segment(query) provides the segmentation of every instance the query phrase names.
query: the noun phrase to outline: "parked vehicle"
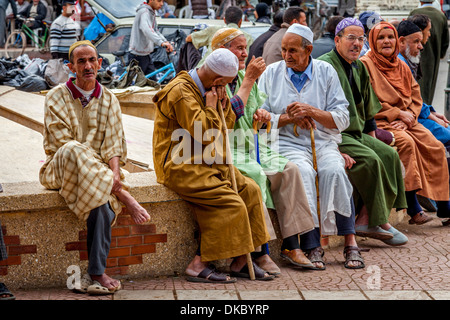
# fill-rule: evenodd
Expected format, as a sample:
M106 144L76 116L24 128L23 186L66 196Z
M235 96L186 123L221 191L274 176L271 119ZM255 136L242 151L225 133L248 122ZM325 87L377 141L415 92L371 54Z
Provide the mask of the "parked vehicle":
M114 22L114 28L110 31L105 33L95 44L100 54L112 63L117 58L111 53L128 50L128 41L135 15L137 6L141 4L142 0L113 1L107 0L86 0L97 14L102 13ZM193 19L161 18L157 17L157 22L160 30L163 35L167 36L179 30L183 31L186 35L190 34L196 23L205 23L209 25L224 25L223 19ZM250 34L255 39L267 30L271 26L267 24L243 21L241 27L241 29Z

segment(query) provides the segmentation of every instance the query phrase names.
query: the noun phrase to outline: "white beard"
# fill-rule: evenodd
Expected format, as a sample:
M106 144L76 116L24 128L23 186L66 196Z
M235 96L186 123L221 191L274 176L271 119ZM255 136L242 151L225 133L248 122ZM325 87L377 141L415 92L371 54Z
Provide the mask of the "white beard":
M408 60L413 63L418 64L420 63L420 59L421 55L420 50L417 56L412 56L410 52L410 48L407 44L405 53Z

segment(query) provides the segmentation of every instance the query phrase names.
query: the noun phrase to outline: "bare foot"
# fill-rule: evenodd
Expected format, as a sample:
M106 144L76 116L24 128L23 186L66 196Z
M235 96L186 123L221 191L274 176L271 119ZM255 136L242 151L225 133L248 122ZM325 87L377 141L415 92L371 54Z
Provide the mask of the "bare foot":
M197 255L196 255L192 261L190 262L185 271L186 274L193 277L197 277L204 269L208 267L209 263L201 261L201 257ZM226 277L226 281L230 281L231 277L227 275ZM208 279L211 275L210 275L206 278Z
M235 257L230 266L230 270L233 272L240 273L243 267L247 265L247 256L245 255ZM252 261L254 267L255 275L256 276L258 280L260 280L264 278L273 279L275 276L269 274L266 270L262 269L257 266L257 264ZM260 271L264 273L263 274L262 276L258 278L256 274L256 268L260 269Z
M200 272L208 266L208 263L206 262L202 262L200 256L196 255L193 260L191 260L185 271L187 275L193 276L197 276Z
M116 193L114 193L121 202L125 204L126 209L126 213L130 215L135 222L135 223L140 224L144 223L150 220L151 218L147 211L125 190L122 189L122 190Z
M112 278L105 274L101 274L103 275L90 275L92 280L94 281L98 281L101 285L107 288L111 291L120 287L120 281Z
M266 271L270 274L273 275L277 275L281 274L281 272L279 268L267 253L264 255L259 257L254 260L255 263L262 269Z

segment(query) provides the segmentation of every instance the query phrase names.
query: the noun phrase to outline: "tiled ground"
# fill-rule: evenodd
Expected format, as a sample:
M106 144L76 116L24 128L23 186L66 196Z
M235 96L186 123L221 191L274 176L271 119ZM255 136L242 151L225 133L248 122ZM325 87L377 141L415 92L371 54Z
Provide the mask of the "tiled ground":
M282 275L272 281L260 281L240 280L233 284L199 284L187 282L183 276L136 280L132 281L123 280L123 290L112 296L91 296L84 294L76 294L64 288L29 291L18 290L14 292L18 300L152 300L195 300L199 299L210 300L222 299L249 300L264 299L268 300L307 299L351 299L355 300L398 299L450 299L450 227L442 227L439 218L426 225L420 226L404 224L396 226L409 237L409 243L400 247L390 247L377 240L367 239L359 242L360 247L369 248L370 252L363 252L367 268L359 270L349 270L344 268L343 263L342 247L326 250L327 267L326 271L310 271L295 269L286 264L281 265Z

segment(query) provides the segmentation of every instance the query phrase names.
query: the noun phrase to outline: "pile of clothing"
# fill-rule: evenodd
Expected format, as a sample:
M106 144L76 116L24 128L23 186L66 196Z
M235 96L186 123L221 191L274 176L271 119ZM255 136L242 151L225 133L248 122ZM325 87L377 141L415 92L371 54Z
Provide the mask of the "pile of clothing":
M40 58L30 59L28 55L24 54L14 60L0 57L0 85L4 85L13 87L19 90L30 92L38 92L50 89L61 83L65 83L73 75L65 62L61 59L51 59L47 61ZM152 80L147 79L135 62L129 60L126 54L124 60L127 66L124 66L121 59L117 58L111 65L107 59L103 59L102 67L98 73L97 80L102 84L111 89L122 89L131 86L150 86L156 89L160 89L160 84ZM174 50L171 54L167 54L165 49L158 46L152 54L152 58L157 69L161 68L170 63L177 67L180 55L181 48L185 43L186 34L182 30L178 30L167 36L167 40L173 42ZM164 80L163 84L171 80L174 76L170 75ZM124 49L128 48L128 40L123 43ZM157 78L163 75L165 73L157 74Z
M37 58L32 60L25 54L14 60L4 58L0 58L0 84L3 85L14 87L19 90L30 92L38 92L43 90L47 90L50 86L45 79L45 72L48 62L39 58Z

